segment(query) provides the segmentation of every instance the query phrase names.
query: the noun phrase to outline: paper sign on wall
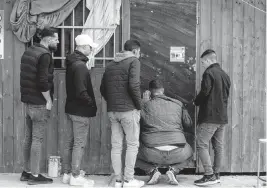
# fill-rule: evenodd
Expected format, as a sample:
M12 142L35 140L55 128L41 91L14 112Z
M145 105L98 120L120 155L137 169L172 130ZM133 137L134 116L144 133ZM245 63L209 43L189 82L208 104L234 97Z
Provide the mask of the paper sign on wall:
M0 59L4 59L4 10L0 10Z
M170 62L185 62L185 47L172 47L174 46L170 47Z

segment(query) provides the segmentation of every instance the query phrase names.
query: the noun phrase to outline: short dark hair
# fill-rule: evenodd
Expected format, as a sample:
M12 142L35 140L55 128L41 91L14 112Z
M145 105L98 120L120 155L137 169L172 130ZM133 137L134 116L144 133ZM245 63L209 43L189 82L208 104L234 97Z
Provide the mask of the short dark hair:
M149 85L149 89L159 89L164 88L163 85L162 81L158 79L156 79L151 81L150 81Z
M54 34L59 32L58 31L56 28L50 27L46 27L41 30L38 30L37 32L37 36L41 39L43 39L45 37L54 37Z
M127 51L132 51L132 50L140 48L140 46L141 46L139 41L135 40L127 40L124 45L124 50Z
M206 56L214 53L215 54L216 54L214 50L210 49L208 49L202 53L201 58L205 57Z

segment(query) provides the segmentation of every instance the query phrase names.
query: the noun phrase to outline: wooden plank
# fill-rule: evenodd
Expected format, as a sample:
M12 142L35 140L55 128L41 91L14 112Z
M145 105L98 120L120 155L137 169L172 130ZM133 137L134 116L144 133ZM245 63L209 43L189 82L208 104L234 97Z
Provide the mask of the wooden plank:
M222 43L222 1L211 1L211 48L216 51L217 56L217 60L220 65L222 61L222 47L221 49ZM214 152L213 147L211 142L210 140L210 145L209 147L211 159L212 165L214 161Z
M127 40L131 39L130 38L130 0L123 0L122 3L122 34L121 32L122 38L122 48L124 44Z
M201 55L205 50L211 47L211 0L200 0L200 37L199 35L200 47L199 53L201 57ZM196 86L197 90L196 93L198 93L200 89L200 85L202 77L202 75L204 71L202 66L201 65L200 61L198 61L197 66L197 72L198 72L196 80ZM204 170L201 162L198 156L198 152L197 155L197 172L204 172Z
M14 111L14 168L13 172L17 173L21 173L23 169L23 151L24 131L25 123L24 106L22 102L21 103L20 82L20 67L21 57L23 53L25 50L25 44L21 42L16 38L14 38L14 45L15 47L13 53L14 59L13 63L14 75L14 101L13 105Z
M217 1L219 0L213 1L215 0L211 1L211 48L216 51L217 56L217 60L221 65L222 59L222 2L224 1Z
M253 92L255 75L254 68L255 57L254 54L255 39L254 41L255 33L254 28L255 16L254 18L255 9L250 6L244 5L244 34L243 57L244 57L243 64L243 90L242 88L243 96L243 110L242 139L243 143L241 148L242 150L242 167L241 172L251 172L252 169L250 168L252 156L250 156L255 154L251 152L252 146L252 123L254 106L253 101ZM255 0L251 0L250 3L254 5Z
M242 143L242 133L243 120L242 122L243 116L243 100L242 98L243 94L242 89L243 91L243 80L242 82L243 74L243 46L244 34L243 29L244 25L243 16L243 4L241 0L233 1L233 59L233 64L232 81L233 93L232 91L233 96L232 105L232 139L231 172L241 172L242 168L242 157L241 153Z
M14 50L14 43L13 45L14 36L11 30L11 26L9 20L9 16L12 9L13 2L9 1L11 0L6 0L5 3L4 8L5 12L4 17L5 21L4 22L5 37L4 46L5 46L4 57L5 57L3 67L3 119L4 137L4 147L3 151L4 155L4 161L5 171L8 172L12 172L14 167L13 163L14 151L14 141L13 137L14 131L13 125L14 125L13 119L14 115L13 102L13 64L14 58L13 54Z
M254 71L255 69L254 81L253 112L253 116L252 141L253 147L251 148L252 160L251 158L250 168L252 172L257 172L257 155L255 155L258 150L258 138L266 138L266 130L265 107L266 101L264 89L263 84L263 80L265 80L265 76L266 74L265 70L266 62L266 22L266 14L260 11L255 10L255 52ZM261 153L261 162L262 160L261 170L262 172L266 171L266 150ZM266 0L256 0L255 5L258 8L266 11ZM266 81L265 83L265 89L266 87Z
M66 129L65 125L67 125L67 117L65 111L66 92L65 81L65 70L58 70L56 76L57 74L55 82L57 83L58 89L57 94L55 94L55 100L57 100L57 102L56 102L58 106L57 109L57 120L58 130L57 128L58 136L58 150L57 152L59 156L63 157L64 147L64 136L66 132L66 131L70 131Z
M230 80L232 81L233 59L233 24L232 26L233 20L233 14L232 5L233 7L232 1L222 1L222 60L221 64L223 71L224 69L229 76L230 76ZM228 102L228 124L225 128L224 137L224 152L223 165L221 171L222 172L230 172L231 168L231 161L232 133L231 129L232 115L232 92L233 87L231 87L230 94Z
M64 107L59 106L58 101L58 97L61 96L63 97L63 93L60 92L63 91L64 91L60 83L60 80L59 75L61 74L55 71L54 74L54 90L53 101L53 105L52 109L50 113L50 119L47 126L47 134L45 135L47 139L46 145L47 143L46 153L47 151L46 160L50 159L49 158L49 156L53 156L58 155L58 136L60 132L59 133L58 128L59 124L58 119L60 116L57 111L64 110Z
M3 125L3 80L4 72L3 74L4 68L4 59L0 59L0 110L1 108L0 117L0 168L1 166L3 170L4 163L3 162L4 147L3 149L3 146L4 142L3 131L4 126ZM0 9L3 10L4 10L5 1L0 1ZM2 170L1 172L3 172Z

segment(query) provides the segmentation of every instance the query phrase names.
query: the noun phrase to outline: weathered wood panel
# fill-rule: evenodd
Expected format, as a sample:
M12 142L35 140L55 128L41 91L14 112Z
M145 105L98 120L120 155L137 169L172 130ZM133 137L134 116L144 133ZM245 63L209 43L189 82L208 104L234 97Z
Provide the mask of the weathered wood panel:
M233 5L232 1L222 1L222 58L221 65L224 70L228 73L229 73L230 78L232 81L232 72L233 52ZM224 153L223 164L224 164L221 171L226 172L230 169L232 161L231 160L231 148L233 143L232 142L232 130L230 125L225 126L225 134L224 145L229 147L225 147ZM230 91L230 95L228 105L228 118L229 122L232 122L232 87Z
M254 115L252 119L253 121L252 126L253 124L252 133L252 142L253 144L251 148L251 152L253 157L251 161L251 166L252 172L256 170L257 159L257 155L258 147L256 147L256 143L258 143L258 138L266 138L266 95L265 91L266 87L266 74L265 70L267 70L266 67L266 14L255 9L255 47L254 54L255 52L254 73L254 87L253 104ZM256 0L255 6L262 10L266 10L266 0ZM263 151L261 157L262 164L262 169L266 169L266 149L264 154Z
M4 55L5 59L3 65L3 142L3 150L5 171L13 171L14 165L13 166L14 148L14 141L13 137L14 131L14 110L13 105L14 99L13 86L14 74L13 63L15 54L14 53L14 36L11 31L11 26L9 22L9 15L12 9L13 1L7 0L4 2L5 20L4 24L5 30L5 37L4 44L5 48Z
M200 14L201 18L199 30L199 35L198 39L200 44L199 48L201 53L208 48L212 48L217 52L218 60L222 67L230 76L232 83L228 108L229 122L226 127L224 141L224 147L223 172L255 172L257 167L257 157L256 152L258 148L258 139L266 137L265 132L266 130L265 123L264 105L266 101L264 91L266 84L264 81L266 56L265 52L266 48L265 44L266 40L265 31L266 33L266 14L244 3L240 0L233 0L235 1L225 0L221 1L217 0L212 1L200 0ZM265 11L266 9L266 1L258 0L253 0L248 2ZM202 73L200 62L198 61L197 66L200 78ZM198 78L197 88L198 90L201 79ZM261 170L264 171L266 162L262 166ZM203 171L200 164L200 171ZM267 154L262 153L262 157Z

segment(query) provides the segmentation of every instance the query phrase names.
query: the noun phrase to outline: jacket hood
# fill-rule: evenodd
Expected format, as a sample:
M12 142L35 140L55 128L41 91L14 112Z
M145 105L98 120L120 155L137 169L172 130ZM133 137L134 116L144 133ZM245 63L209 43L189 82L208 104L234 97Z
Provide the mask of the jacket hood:
M117 53L114 59L115 62L120 62L131 57L135 57L135 55L130 51L123 51L118 53Z
M66 65L68 66L78 61L82 61L86 63L88 60L88 59L84 54L79 51L75 50L74 53L71 54L66 57Z

